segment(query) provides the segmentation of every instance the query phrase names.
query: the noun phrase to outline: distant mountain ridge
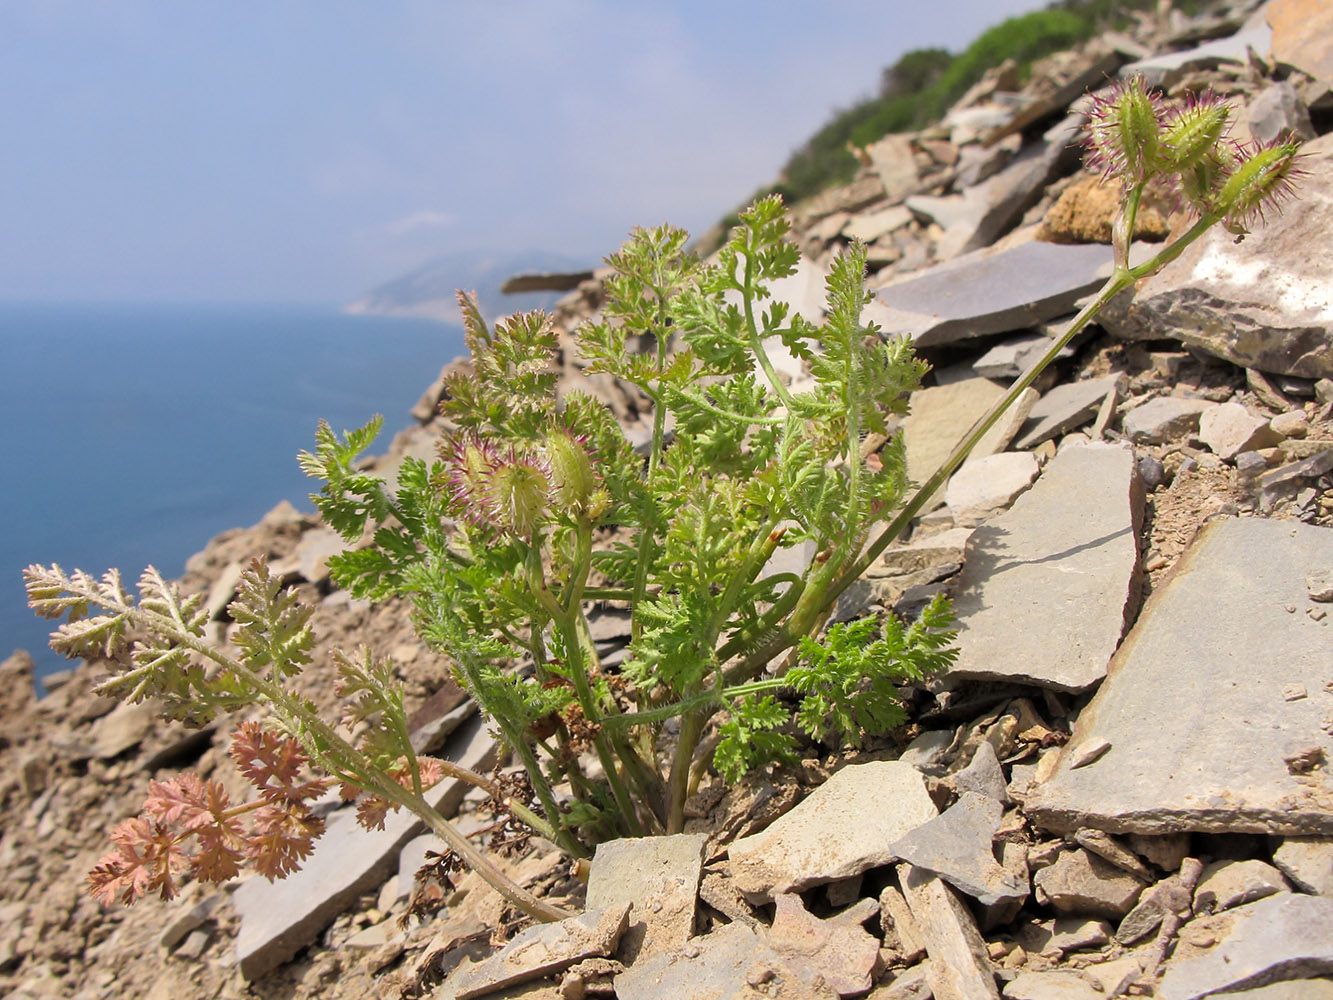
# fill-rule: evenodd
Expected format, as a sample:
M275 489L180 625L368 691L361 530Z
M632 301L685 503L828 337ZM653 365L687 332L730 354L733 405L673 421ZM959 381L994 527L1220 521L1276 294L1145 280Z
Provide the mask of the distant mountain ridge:
M460 316L455 297L456 290L476 292L483 315L489 320L514 312L550 307L561 293L540 292L505 295L499 289L505 280L519 273L578 269L595 263L552 252L534 251L499 255L462 251L437 257L414 271L379 286L344 308L347 313L427 317L449 323L459 323Z

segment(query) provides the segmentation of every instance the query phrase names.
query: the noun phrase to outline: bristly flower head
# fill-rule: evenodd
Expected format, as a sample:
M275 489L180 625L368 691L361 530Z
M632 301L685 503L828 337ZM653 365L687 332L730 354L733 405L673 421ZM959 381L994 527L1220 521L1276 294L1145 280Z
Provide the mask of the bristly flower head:
M1232 108L1209 90L1201 94L1189 93L1183 105L1176 105L1169 111L1161 137L1162 169L1172 173L1183 173L1216 156L1219 146L1227 140Z
M1089 142L1092 149L1090 164L1103 171L1107 178L1120 177L1131 183L1141 182L1162 168L1163 125L1164 111L1159 95L1147 93L1142 78L1136 76L1115 85L1108 95L1097 95L1089 115Z
M447 469L446 488L450 491L456 512L473 524L528 538L550 518L552 500L556 492L550 463L540 454L513 446L504 451L468 433L447 442L440 450Z
M1283 202L1294 194L1294 180L1304 172L1297 166L1299 142L1289 139L1264 145L1259 143L1237 147L1238 158L1235 166L1218 191L1217 202L1220 210L1225 210L1224 227L1237 236L1244 236L1255 222L1263 219L1266 210L1280 211Z

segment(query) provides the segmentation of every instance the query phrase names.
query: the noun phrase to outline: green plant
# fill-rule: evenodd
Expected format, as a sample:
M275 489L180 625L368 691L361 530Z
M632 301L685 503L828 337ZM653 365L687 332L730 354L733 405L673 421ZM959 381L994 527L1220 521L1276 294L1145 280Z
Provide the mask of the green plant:
M407 462L395 489L354 467L373 428L338 438L322 426L317 451L302 458L308 472L327 481L316 502L328 523L353 541L374 523L373 543L332 559L332 573L357 597L407 596L414 602L420 635L455 662L457 672L527 770L537 801L571 854L604 837L681 830L692 773L709 761L696 753L707 722L720 711L728 713L716 754L728 777L795 748L779 689L799 698L797 719L809 737L822 736L829 717L859 721L842 729L859 740L861 722L879 732L899 718L892 685L947 664L948 611L938 602L912 627L891 618L871 626L886 636L855 657L834 631L823 654L813 638L830 604L828 586L855 561L871 527L896 508L907 485L899 439L874 459L861 455L864 435L887 431L925 370L904 341L884 341L862 321L864 251L857 246L832 266L827 323L817 328L767 297L766 283L793 273L797 260L779 198L766 198L747 210L714 264L705 265L684 251L687 233L667 227L638 231L613 258L604 317L574 335L589 368L636 386L656 404L646 459L633 451L620 426L597 400L576 393L556 400L555 331L541 313L518 316L489 329L468 297L459 296L475 374L453 376L440 409L450 426L435 464ZM618 671L603 670L586 615L599 600L626 603L634 616L627 660ZM804 692L802 667L776 679L759 677L771 659L804 638L801 656L819 663ZM812 379L805 391L790 390L769 356L776 342L809 363ZM810 542L818 555L798 572L777 574L764 569L776 550ZM602 777L585 775L580 759L585 748L595 753ZM573 804L557 802L563 784Z

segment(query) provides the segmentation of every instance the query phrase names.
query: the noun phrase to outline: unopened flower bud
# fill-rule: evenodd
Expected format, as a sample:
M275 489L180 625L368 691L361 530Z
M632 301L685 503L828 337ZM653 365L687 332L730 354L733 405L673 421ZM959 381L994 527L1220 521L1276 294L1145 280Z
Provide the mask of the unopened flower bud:
M1221 187L1216 198L1217 211L1227 213L1223 223L1227 229L1239 236L1245 235L1256 219L1262 219L1266 209L1279 210L1282 201L1292 194L1292 181L1300 172L1295 163L1300 145L1294 140L1264 146L1256 145L1242 149L1240 160Z
M600 480L593 468L592 461L583 442L565 430L559 429L549 434L545 442L545 453L550 467L556 500L561 507L578 512L586 512L593 496L600 485Z
M1161 135L1161 150L1166 170L1184 173L1209 158L1216 157L1219 145L1226 138L1231 108L1209 93L1191 100L1186 106L1177 111Z

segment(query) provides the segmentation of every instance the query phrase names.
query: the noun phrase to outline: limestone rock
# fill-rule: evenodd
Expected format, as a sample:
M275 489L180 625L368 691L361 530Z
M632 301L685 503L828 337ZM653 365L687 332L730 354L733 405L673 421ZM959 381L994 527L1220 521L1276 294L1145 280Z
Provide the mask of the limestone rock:
M1201 413L1212 405L1205 400L1166 396L1154 398L1125 414L1122 421L1123 431L1130 440L1139 443L1161 443L1174 438L1183 436L1198 427Z
M969 528L1011 505L1017 497L1029 488L1040 472L1036 457L1030 452L1005 452L967 460L951 478L946 489L945 499L957 525Z
M883 192L890 201L900 200L918 185L919 175L909 137L898 134L890 134L865 148L873 167L883 188Z
M1104 377L1061 384L1056 386L1035 402L1021 431L1014 443L1016 448L1029 449L1085 424L1095 416L1107 396L1117 392L1118 376L1109 375Z
M1333 751L1333 737L1325 731L1326 709L1318 699L1285 700L1282 689L1295 682L1314 692L1323 688L1328 660L1328 633L1308 616L1287 614L1285 606L1305 604L1304 576L1315 566L1333 562L1333 529L1260 519L1229 519L1204 525L1166 583L1155 592L1114 660L1108 678L1076 723L1071 746L1091 737L1105 739L1111 747L1100 759L1075 771L1062 758L1053 776L1030 791L1026 802L1029 818L1048 829L1069 830L1088 825L1113 832L1165 833L1181 830L1302 834L1333 834L1333 799L1324 770L1295 774L1287 762L1308 747Z
M1245 109L1245 122L1252 137L1257 141L1266 145L1292 136L1307 140L1313 138L1315 134L1308 111L1290 81L1281 81L1267 86L1250 100Z
M999 1000L993 970L981 935L970 912L947 885L935 875L905 864L898 866L899 881L929 956L927 979L936 1000Z
M956 585L955 610L960 620L959 657L949 676L1022 681L1068 691L1082 691L1102 678L1136 600L1137 540L1143 498L1131 452L1116 446L1095 444L1066 449L1053 459L1037 483L1007 511L976 530L969 540L966 563ZM1059 641L1052 641L1051 624L1059 626Z
M624 903L633 903L635 907L620 950L621 959L629 963L639 957L682 947L694 931L696 901L702 868L702 857L706 836L702 834L680 834L671 836L623 839L602 843L596 849L587 891L587 904L590 909L604 909Z
M783 892L775 897L775 915L767 936L769 945L782 955L796 975L816 989L823 987L831 988L840 996L864 994L873 984L872 974L878 958L879 942L859 925L879 911L875 900L862 900L862 904L827 919L816 918L807 911L798 895Z
M1299 208L1273 214L1237 247L1231 235L1215 226L1154 277L1147 279L1127 307L1121 298L1101 313L1098 321L1114 335L1134 339L1179 338L1189 345L1237 364L1270 372L1316 378L1333 376L1333 257L1308 252L1310 247L1324 245L1333 231L1333 134L1305 144Z
M1039 870L1033 878L1038 892L1056 911L1064 914L1119 918L1131 911L1144 887L1143 882L1095 855L1080 849L1062 851L1055 863Z
M954 786L960 794L970 791L993 799L1003 804L1008 801L1007 783L993 744L983 740L978 746L967 766L954 775Z
M923 482L931 476L970 429L1004 394L1004 390L990 380L975 378L946 385L921 389L911 395L911 411L902 423L905 444L908 475L915 481ZM921 509L925 512L945 501L942 489Z
M1215 993L1333 974L1333 899L1285 893L1254 902L1235 910L1229 933L1216 947L1202 956L1169 965L1158 989L1159 1000L1195 1000Z
M1266 6L1267 23L1272 27L1271 55L1277 62L1295 67L1315 78L1333 85L1333 10L1322 0L1274 0Z
M1208 407L1200 415L1199 436L1212 452L1228 462L1241 452L1256 450L1278 444L1279 437L1270 427L1267 419L1251 412L1242 405L1235 402L1226 402Z
M1266 24L1260 23L1246 28L1236 34L1181 51L1159 54L1127 64L1120 69L1121 79L1136 75L1143 77L1150 86L1169 86L1182 78L1187 71L1218 66L1225 63L1246 63L1250 49L1262 54L1269 50L1272 33Z
M976 374L982 377L1002 380L1017 378L1053 344L1054 338L1039 334L1029 334L1007 339L992 347L972 363L971 367ZM1072 348L1066 347L1057 357L1070 357L1074 353Z
M880 323L887 333L910 333L918 348L1026 328L1070 313L1077 300L1100 287L1110 272L1111 248L1099 245L1060 246L1041 242L1030 242L999 251L977 251L881 289L863 315Z
M912 219L912 212L903 205L892 205L880 210L862 215L853 219L842 229L842 233L850 239L859 239L867 243L872 243L887 234L908 224Z
M1274 863L1291 882L1303 891L1333 897L1333 840L1323 838L1285 837L1273 855Z
M845 766L798 805L760 833L734 841L729 850L731 873L736 886L748 896L767 900L775 892L800 891L811 886L859 874L893 860L892 843L938 813L919 770L898 760ZM866 816L876 816L876 823L865 823Z
M586 958L612 955L627 925L632 904L627 902L601 910L591 909L579 915L557 922L536 924L520 932L498 953L477 963L466 961L446 981L444 988L456 1000L469 1000L561 971Z
M956 803L939 816L923 824L894 843L892 850L896 856L922 870L935 873L963 892L987 906L1010 900L1021 900L1027 897L1029 890L1026 882L1016 879L995 861L992 843L1003 813L1003 807L997 799L966 790Z
M1276 868L1258 859L1240 861L1230 860L1215 862L1205 867L1195 891L1193 908L1195 913L1219 912L1275 894L1289 891L1289 886Z
M1105 994L1100 990L1095 988L1076 972L1058 970L1042 972L1023 972L1005 986L1003 995L1006 1000L1104 1000Z
M691 942L682 950L654 955L629 967L615 978L615 992L619 1000L720 1000L725 997L740 1000L836 1000L838 995L831 987L816 987L798 977L778 953L753 930L742 923L733 922Z

